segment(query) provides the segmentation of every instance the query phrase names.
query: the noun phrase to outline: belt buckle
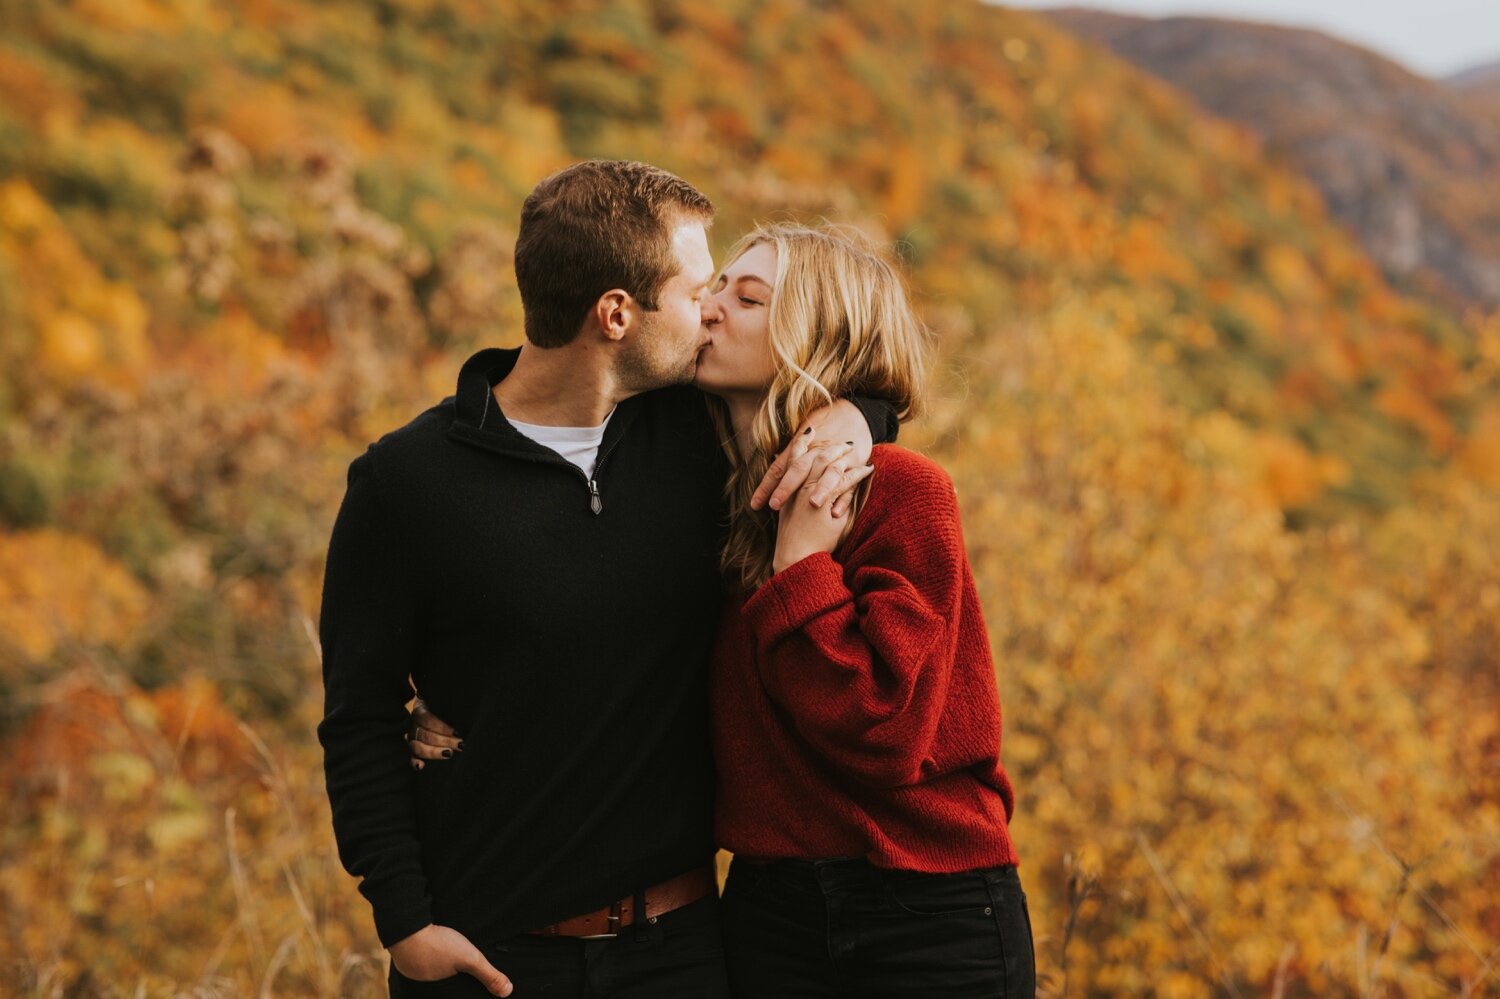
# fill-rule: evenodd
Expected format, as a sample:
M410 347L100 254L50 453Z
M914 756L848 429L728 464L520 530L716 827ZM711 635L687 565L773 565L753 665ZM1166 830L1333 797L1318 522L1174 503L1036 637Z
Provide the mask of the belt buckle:
M606 919L611 931L598 934L586 935L580 935L575 939L584 940L612 939L618 937L621 920L622 904L619 900L611 904L609 912Z

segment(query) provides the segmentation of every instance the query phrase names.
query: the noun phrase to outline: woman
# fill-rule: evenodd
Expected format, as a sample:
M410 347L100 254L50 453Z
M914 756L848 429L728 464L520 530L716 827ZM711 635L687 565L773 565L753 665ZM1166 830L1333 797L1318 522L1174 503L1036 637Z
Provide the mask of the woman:
M709 394L731 466L729 536L720 561L731 590L714 645L712 705L718 789L715 826L720 845L735 854L721 902L728 972L739 997L886 996L1031 997L1036 984L1029 921L1008 829L1013 793L999 760L1000 711L988 641L963 543L953 485L941 468L913 451L878 445L854 509L839 516L804 490L774 514L754 509L754 487L808 411L850 393L890 400L904 420L919 408L926 339L894 269L857 236L837 229L772 224L742 238L715 284L708 320L712 339L699 358L696 383ZM845 456L842 444L820 457L830 463Z
M1035 982L1029 924L1007 827L1013 794L999 761L999 707L989 646L962 541L953 485L941 468L913 452L881 444L872 457L873 473L854 512L840 518L801 499L786 504L774 521L750 508L750 492L786 434L812 408L851 392L891 400L904 418L919 408L925 337L893 268L857 237L837 230L767 225L744 237L717 281L711 343L700 357L696 382L717 398L731 464L730 535L721 564L738 593L727 602L714 652L713 726L719 782L715 829L721 846L735 854L721 906L731 983L739 996L1031 996Z

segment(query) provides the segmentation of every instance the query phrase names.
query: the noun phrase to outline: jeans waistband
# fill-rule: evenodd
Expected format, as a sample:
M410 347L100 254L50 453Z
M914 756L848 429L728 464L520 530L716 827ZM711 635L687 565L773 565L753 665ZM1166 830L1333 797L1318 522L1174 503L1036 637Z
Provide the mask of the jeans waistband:
M862 858L832 858L816 860L783 859L766 862L753 862L736 858L735 864L744 864L766 876L829 887L879 886L916 879L954 877L973 877L987 884L996 884L1018 880L1014 864L949 873L937 873L879 867Z

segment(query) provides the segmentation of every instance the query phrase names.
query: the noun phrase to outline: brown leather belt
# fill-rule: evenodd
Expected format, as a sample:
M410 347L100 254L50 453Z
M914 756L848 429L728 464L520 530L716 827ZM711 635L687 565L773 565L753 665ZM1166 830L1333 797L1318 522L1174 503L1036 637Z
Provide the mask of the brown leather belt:
M619 931L635 923L634 898L627 897L601 909L528 932L533 935L584 938L607 938L617 936ZM717 881L712 868L706 867L689 871L645 890L645 915L651 922L663 914L677 909L717 891Z

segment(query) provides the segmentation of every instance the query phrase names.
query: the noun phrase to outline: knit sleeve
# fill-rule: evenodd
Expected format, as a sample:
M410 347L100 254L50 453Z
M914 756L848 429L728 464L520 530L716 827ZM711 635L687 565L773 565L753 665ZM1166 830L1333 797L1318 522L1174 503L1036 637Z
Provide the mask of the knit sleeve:
M348 873L363 879L359 888L372 905L378 937L388 947L432 922L427 882L422 870L414 801L414 780L404 739L408 718L406 706L413 694L409 678L415 653L416 602L409 570L402 558L398 536L380 503L373 449L350 464L346 493L334 526L327 559L320 622L326 712L317 732L324 751L326 781L339 856Z
M874 525L849 548L842 566L828 553L814 554L778 573L748 600L743 611L755 644L757 666L765 689L816 752L863 784L884 787L908 786L934 773L932 750L956 656L965 562L956 498L951 481L937 465L912 455L908 460L878 466L865 516ZM879 505L875 501L875 480L882 478Z

